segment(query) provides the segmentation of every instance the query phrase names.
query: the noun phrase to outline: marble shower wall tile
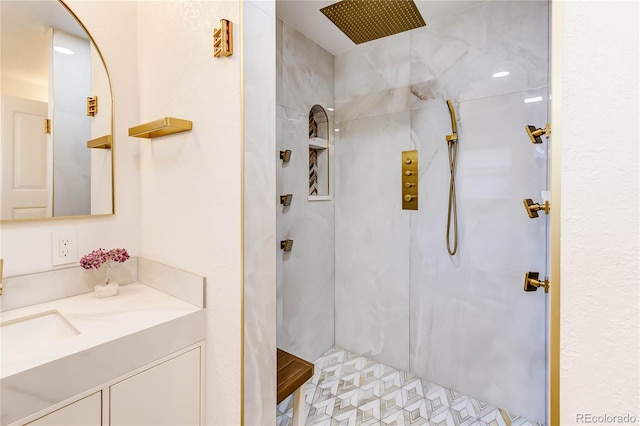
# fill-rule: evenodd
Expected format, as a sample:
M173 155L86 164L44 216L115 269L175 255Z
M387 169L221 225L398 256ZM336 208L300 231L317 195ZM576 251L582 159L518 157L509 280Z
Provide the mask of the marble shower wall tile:
M446 99L467 100L527 90L548 85L548 63L549 5L547 0L528 1L490 1L463 11L432 20L425 27L411 31L411 96L412 108L421 108ZM493 74L499 71L510 71L510 76L494 79Z
M315 103L326 107L333 107L334 60L331 54L299 32L282 21L278 20L282 27L276 34L281 36L280 44L282 53L281 66L281 76L277 104L288 108L307 113Z
M410 32L406 32L380 39L365 44L335 56L336 121L342 122L355 119L405 111L409 109L410 95L409 91L410 75Z
M270 1L258 6L251 2L246 2L244 8L245 53L244 78L246 86L244 105L245 116L244 125L244 259L244 390L245 424L275 424L275 411L272 404L276 397L276 324L265 319L274 318L277 310L276 289L273 284L276 280L276 265L274 261L277 254L276 205L274 194L276 190L276 174L274 166L276 147L276 89L273 84L276 78L276 19L263 9L275 8L275 2ZM252 28L269 29L266 33L256 33Z
M308 130L308 113L315 103L327 108L334 106L333 89L333 56L279 19L276 26L277 46L277 68L282 76L277 81L277 150L292 149L292 155L289 163L284 163L276 156L277 194L294 194L290 207L284 207L276 200L278 241L285 239L294 239L293 251L286 253L279 249L277 259L277 343L280 348L308 360L315 359L334 344L334 300L335 278L334 255L334 200L322 201L311 201L307 200L309 187ZM334 152L330 146L330 172L334 173ZM329 112L329 129L333 129L333 114ZM334 180L333 176L329 176L331 186Z
M539 421L545 420L545 297L542 292L526 293L521 290L525 271L545 271L546 218L529 219L521 203L524 198L540 199L540 194L546 187L546 145L532 145L524 129L524 123L545 123L547 113L546 102L524 104L524 92L465 102L456 107L459 117L459 149L456 179L459 239L459 252L454 258L447 254L445 242L449 171L445 135L450 133L447 106L424 108L412 112L412 136L420 153L420 210L411 215L411 371L420 376Z
M409 317L409 212L401 210L401 151L409 149L410 143L409 125L410 119L409 111L340 123L340 136L336 146L336 344L397 368L408 370Z
M308 113L302 113L278 106L278 121L281 128L278 140L282 145L280 149L292 149L291 159L289 163L278 162L278 194L294 194L290 207L277 205L279 239L294 239L292 252L278 251L278 303L279 307L278 334L278 347L308 360L313 360L334 344L334 201L308 201Z

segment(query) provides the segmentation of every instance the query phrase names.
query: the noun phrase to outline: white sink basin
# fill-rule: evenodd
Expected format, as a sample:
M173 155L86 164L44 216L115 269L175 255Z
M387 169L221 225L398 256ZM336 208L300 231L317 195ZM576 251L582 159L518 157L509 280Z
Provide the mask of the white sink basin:
M18 358L25 355L25 351L39 350L56 343L80 334L80 332L62 315L56 310L51 310L7 321L0 323L0 337L3 362L14 358Z

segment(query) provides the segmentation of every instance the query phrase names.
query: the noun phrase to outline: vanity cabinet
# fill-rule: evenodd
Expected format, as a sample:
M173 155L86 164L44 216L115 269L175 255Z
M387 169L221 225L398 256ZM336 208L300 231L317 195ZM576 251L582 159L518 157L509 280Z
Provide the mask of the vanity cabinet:
M180 425L185 426L201 424L201 354L199 347L146 370L111 386L109 390L110 394L110 426L147 425Z
M25 424L31 426L57 426L61 425L70 426L102 426L102 392L100 391L67 405L33 421Z
M161 426L198 426L204 424L203 372L204 342L201 342L114 379L67 401L67 403L31 416L10 426Z

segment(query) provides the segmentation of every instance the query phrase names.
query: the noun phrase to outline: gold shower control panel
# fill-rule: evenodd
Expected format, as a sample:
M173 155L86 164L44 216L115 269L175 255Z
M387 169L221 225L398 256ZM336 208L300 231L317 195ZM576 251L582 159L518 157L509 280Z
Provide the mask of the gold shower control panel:
M402 151L402 208L405 210L418 210L418 150L414 150L410 151Z

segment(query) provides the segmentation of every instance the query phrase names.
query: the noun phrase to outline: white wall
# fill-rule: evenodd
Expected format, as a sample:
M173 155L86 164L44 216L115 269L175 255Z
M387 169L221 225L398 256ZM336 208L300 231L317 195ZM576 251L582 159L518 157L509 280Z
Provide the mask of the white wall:
M560 400L562 425L578 424L577 415L582 413L620 415L631 414L640 418L639 344L640 340L639 261L639 84L639 7L638 2L620 1L614 2L583 1L554 3L554 33L554 49L560 48L561 63L553 63L554 117L561 113L561 128L554 121L553 138L562 145L561 278L561 347Z
M108 149L91 149L91 214L104 214L112 212L112 151ZM110 97L107 74L100 56L92 44L91 51L91 96L98 96L99 102L99 112L91 120L91 140L112 133L110 118L112 107L112 101Z
M139 222L138 145L130 143L127 133L128 126L138 121L138 91L136 67L137 47L132 41L136 39L136 2L89 2L77 0L71 0L67 3L88 28L103 54L111 76L113 92L116 104L114 122L115 186L115 201L116 215L97 218L48 220L14 223L2 223L0 233L0 254L4 261L4 276L9 276L47 270L51 269L51 231L63 229L73 229L77 231L79 256L99 247L126 247L132 255L138 255L140 245Z
M289 149L293 152L290 161L284 164L276 155L275 160L277 175L277 195L294 194L290 207L277 204L278 240L294 239L293 251L285 253L279 250L277 258L277 294L278 298L277 335L278 347L309 361L313 361L335 344L334 321L334 296L335 286L334 247L334 200L309 201L309 112L316 103L325 108L334 106L333 82L334 76L334 58L331 54L283 21L278 20L276 24L277 54L277 151ZM333 113L329 112L330 173L334 171ZM319 187L323 185L322 175L319 175ZM336 190L331 186L332 196Z
M141 148L141 254L146 257L206 277L207 337L206 368L206 424L230 425L240 423L241 362L241 242L241 117L240 76L241 56L238 43L232 57L213 58L212 33L222 17L234 22L234 37L238 41L240 4L236 1L144 1L138 3L138 33L140 96L140 120L128 119L127 124L131 126L169 116L192 120L194 130L156 139L129 139L128 143Z

